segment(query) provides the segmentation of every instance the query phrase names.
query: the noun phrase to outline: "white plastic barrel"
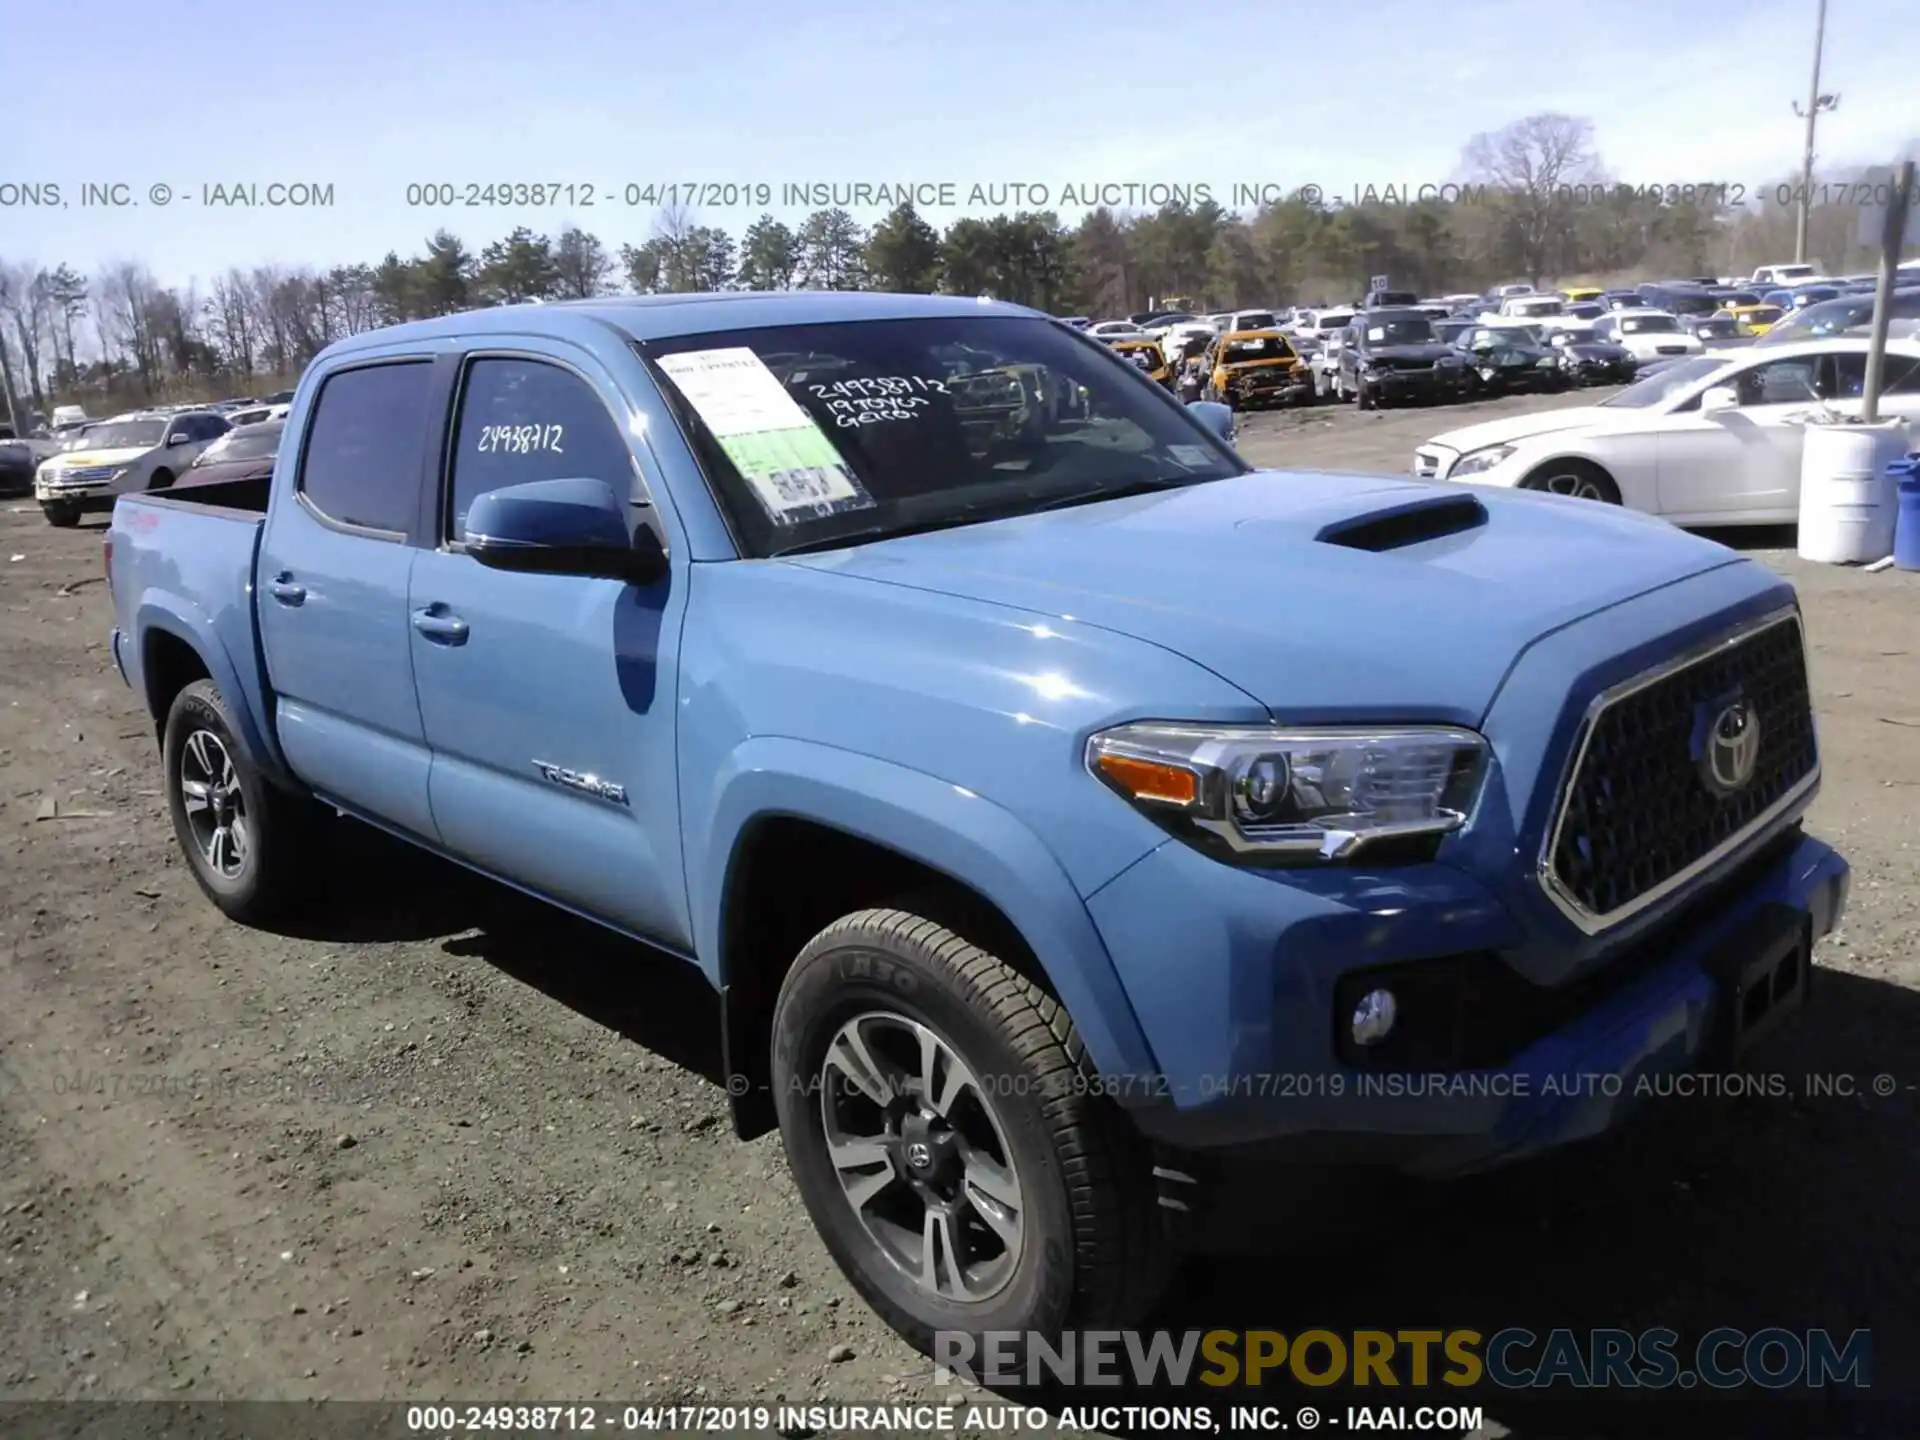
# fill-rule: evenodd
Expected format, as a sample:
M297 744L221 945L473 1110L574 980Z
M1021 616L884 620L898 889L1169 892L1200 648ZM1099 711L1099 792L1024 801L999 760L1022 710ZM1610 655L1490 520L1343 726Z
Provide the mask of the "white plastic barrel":
M1898 502L1897 480L1887 473L1889 466L1908 452L1908 424L1903 418L1871 424L1808 424L1805 429L1799 513L1798 552L1803 559L1824 563L1847 564L1872 562L1892 553Z

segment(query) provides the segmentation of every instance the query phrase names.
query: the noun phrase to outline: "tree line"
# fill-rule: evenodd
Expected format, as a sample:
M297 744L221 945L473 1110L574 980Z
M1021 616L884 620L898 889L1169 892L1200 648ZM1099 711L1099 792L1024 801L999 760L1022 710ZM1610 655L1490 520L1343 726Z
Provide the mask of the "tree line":
M1130 214L1095 208L1069 227L1051 210L956 219L939 231L905 203L868 228L843 209L821 209L792 225L765 213L736 235L681 209L660 212L646 240L615 244L570 224L549 235L522 226L476 250L443 228L417 254L328 267L237 267L203 282L165 286L142 263L124 260L88 277L68 265L0 261L0 381L43 414L57 399L99 408L284 385L328 343L369 328L476 307L630 293L790 289L873 290L994 296L1059 314L1126 315L1175 295L1209 309L1348 301L1376 274L1424 294L1480 290L1491 284L1739 273L1792 256L1795 215L1790 181L1756 196L1743 186L1611 186L1589 121L1549 112L1473 138L1461 154L1462 193L1420 198L1362 186L1344 198L1303 191L1244 215L1210 201ZM1856 207L1822 202L1813 209L1809 252L1837 270L1871 266Z

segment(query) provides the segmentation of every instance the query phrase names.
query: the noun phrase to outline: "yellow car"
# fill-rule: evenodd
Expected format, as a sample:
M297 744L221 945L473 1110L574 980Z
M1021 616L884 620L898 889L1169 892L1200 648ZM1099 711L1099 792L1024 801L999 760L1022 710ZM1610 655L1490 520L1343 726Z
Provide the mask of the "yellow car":
M1785 312L1781 306L1766 304L1754 304L1729 307L1721 312L1735 319L1742 334L1756 336L1763 335L1775 324L1781 320Z
M1571 287L1565 289L1561 292L1568 303L1577 303L1597 300L1604 293L1600 287Z
M1174 373L1163 348L1157 340L1146 338L1120 338L1111 342L1111 348L1123 358L1139 367L1152 379L1170 389L1174 387Z
M1238 409L1260 404L1299 403L1312 399L1313 387L1310 369L1278 330L1230 332L1221 336L1211 345L1205 361L1211 377L1202 398Z

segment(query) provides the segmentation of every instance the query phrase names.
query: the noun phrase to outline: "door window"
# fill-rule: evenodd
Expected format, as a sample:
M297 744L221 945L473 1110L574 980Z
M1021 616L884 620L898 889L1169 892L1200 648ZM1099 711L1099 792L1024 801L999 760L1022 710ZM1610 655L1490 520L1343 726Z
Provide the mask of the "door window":
M1737 378L1735 385L1741 407L1811 402L1815 397L1815 365L1812 359L1778 360L1751 368Z
M425 360L367 366L334 373L323 384L303 453L299 489L312 508L325 518L345 524L403 535L410 531L419 485L431 367Z
M467 369L451 477L447 534L454 541L464 540L466 515L475 497L498 488L543 480L589 478L605 481L624 502L632 494L633 464L630 446L595 389L580 376L554 364L515 356L476 359Z

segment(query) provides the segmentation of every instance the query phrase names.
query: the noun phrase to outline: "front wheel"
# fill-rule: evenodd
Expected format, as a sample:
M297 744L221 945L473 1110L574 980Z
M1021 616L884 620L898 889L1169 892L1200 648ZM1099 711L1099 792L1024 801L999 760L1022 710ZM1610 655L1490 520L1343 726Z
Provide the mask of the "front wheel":
M1571 459L1551 462L1525 477L1521 483L1521 488L1551 493L1613 505L1621 505L1623 501L1617 485L1609 474L1599 466L1585 461Z
M203 679L183 687L169 709L163 736L163 769L174 832L199 887L228 917L245 924L261 924L289 910L307 896L314 871L309 852L317 822L312 803L276 788L259 772L236 737L236 726L215 683Z
M62 503L49 503L42 506L43 513L49 525L55 528L72 528L78 525L81 514L80 506Z
M150 491L156 491L170 488L174 482L174 477L171 472L164 470L158 470L150 478L146 488Z
M1124 1327L1144 1318L1171 1273L1174 1245L1159 1223L1146 1148L1097 1084L1073 1025L1058 1001L1018 971L932 920L900 910L867 910L844 917L810 941L785 978L774 1015L773 1079L783 1141L802 1199L836 1263L865 1300L908 1342L931 1354L936 1332L1024 1331L1049 1336L1077 1327Z

